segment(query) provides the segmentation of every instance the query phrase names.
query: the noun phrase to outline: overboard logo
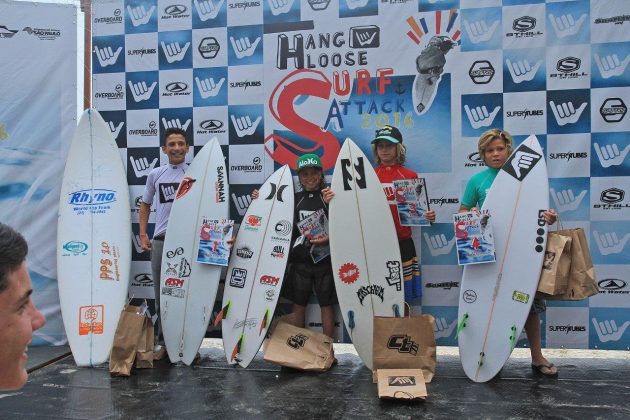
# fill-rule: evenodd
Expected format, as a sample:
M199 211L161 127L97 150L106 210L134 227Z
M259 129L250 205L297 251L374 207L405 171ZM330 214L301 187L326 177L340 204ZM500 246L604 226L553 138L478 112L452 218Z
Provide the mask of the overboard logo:
M70 193L70 197L68 203L72 206L74 211L78 214L83 214L88 211L93 214L104 214L111 208L111 204L116 201L116 191L103 189L93 189L91 190L82 190Z
M114 11L114 16L98 17L94 18L94 23L97 24L104 24L108 25L113 24L120 24L124 21L123 20L122 12L120 8L116 8Z
M607 98L604 102L600 108L600 114L604 120L608 123L614 123L619 122L623 119L627 112L627 108L625 104L621 98Z
M88 250L88 245L86 243L78 241L69 241L63 245L63 249L69 252L71 254L62 254L65 255L87 255L84 253Z

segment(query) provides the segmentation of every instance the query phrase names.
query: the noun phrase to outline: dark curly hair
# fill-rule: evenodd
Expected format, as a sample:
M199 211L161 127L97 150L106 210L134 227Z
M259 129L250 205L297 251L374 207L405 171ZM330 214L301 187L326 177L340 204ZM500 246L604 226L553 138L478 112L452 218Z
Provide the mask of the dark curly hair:
M26 241L22 235L7 225L0 223L0 293L4 291L8 286L8 281L9 275L19 269L25 259L28 252L28 246Z

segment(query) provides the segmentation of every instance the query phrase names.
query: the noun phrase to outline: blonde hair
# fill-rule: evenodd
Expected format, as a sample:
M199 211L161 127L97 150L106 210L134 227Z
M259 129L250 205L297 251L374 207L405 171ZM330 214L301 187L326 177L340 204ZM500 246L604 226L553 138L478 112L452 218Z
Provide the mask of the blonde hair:
M485 158L484 154L486 149L490 143L496 139L502 139L504 142L509 156L512 153L513 143L512 137L509 132L505 131L495 128L488 130L481 135L478 142L478 151L481 159L485 162Z
M396 158L399 165L403 166L406 160L406 147L401 143L395 143L396 149ZM371 146L374 160L379 166L381 163L379 156L378 158L377 148L377 144L381 141L388 141L386 140L381 140L374 142Z

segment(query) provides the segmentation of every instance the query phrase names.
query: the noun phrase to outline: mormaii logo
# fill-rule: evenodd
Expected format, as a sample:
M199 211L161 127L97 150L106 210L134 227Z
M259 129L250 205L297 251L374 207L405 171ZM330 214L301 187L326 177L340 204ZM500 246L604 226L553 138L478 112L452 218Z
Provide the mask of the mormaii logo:
M313 11L319 11L327 9L328 5L329 5L331 0L307 0L309 5Z
M474 84L486 84L490 82L495 74L495 70L490 61L486 60L480 60L473 63L469 70L469 75Z
M116 201L116 191L103 189L93 189L89 190L82 190L70 193L69 204L81 206L95 206L112 203Z

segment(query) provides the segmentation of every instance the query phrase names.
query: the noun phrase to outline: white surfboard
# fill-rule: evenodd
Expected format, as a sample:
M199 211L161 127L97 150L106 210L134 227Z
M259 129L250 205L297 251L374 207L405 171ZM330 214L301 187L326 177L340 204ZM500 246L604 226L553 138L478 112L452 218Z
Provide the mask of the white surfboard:
M233 250L226 276L222 308L222 334L224 348L228 364L238 364L243 367L247 367L258 351L269 327L280 293L291 243L293 223L294 201L293 182L289 165L284 165L270 176L259 189L259 197L250 204L241 224Z
M349 137L343 144L334 169L331 186L335 196L330 203L330 218L329 222L331 257L337 295L346 328L360 357L368 368L372 367L373 316L398 316L403 314L404 294L402 282L402 266L398 242L392 215L380 182L368 159Z
M129 195L126 174L118 147L109 128L96 110L88 109L83 114L75 131L69 151L61 188L59 207L57 246L58 285L63 322L72 353L78 366L94 366L108 361L115 331L127 294L131 261L131 219L128 205Z
M535 136L530 136L514 151L498 174L481 209L490 211L495 243L496 263L469 265L464 267L460 293L458 320L458 339L461 363L467 376L476 382L486 382L498 373L509 357L528 316L536 291L543 260L546 243L547 227L542 214L549 207L547 170L543 152Z
M227 173L223 154L216 136L202 148L190 164L176 194L170 213L164 245L161 270L160 295L162 328L166 347L171 362L183 361L187 366L192 363L204 337L211 318L222 267L196 262L203 218L218 219L227 219L229 210Z

